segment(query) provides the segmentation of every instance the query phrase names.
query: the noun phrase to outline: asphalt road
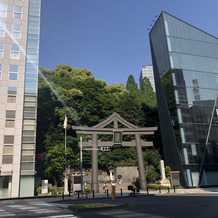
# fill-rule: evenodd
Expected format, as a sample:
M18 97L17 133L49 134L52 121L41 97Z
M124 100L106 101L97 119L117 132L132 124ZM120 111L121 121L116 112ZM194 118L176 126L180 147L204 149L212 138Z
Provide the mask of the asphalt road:
M117 197L114 204L124 204L125 207L114 209L110 209L98 211L89 211L76 213L68 210L66 206L80 203L85 204L91 202L112 203L110 198L81 199L71 198L65 198L64 200L52 199L48 198L42 199L33 198L35 199L0 200L0 217L36 217L47 218L45 217L54 218L93 218L133 218L146 218L150 217L155 218L218 218L218 193L184 194L175 194L171 193L169 194L163 193L165 194L132 196L126 197Z
M124 208L113 210L113 209L101 211L93 211L83 212L76 214L78 218L88 218L93 217L97 218L102 217L109 218L132 218L141 217L164 218L218 218L218 194L187 194L177 195L179 194L171 195L173 194L167 195L152 195L148 196L146 195L142 196L119 198L117 198L115 202L117 204L123 204L128 205ZM110 203L112 199L96 199L94 200L81 200L76 202L68 201L64 202L67 204L83 203L94 202L101 202Z

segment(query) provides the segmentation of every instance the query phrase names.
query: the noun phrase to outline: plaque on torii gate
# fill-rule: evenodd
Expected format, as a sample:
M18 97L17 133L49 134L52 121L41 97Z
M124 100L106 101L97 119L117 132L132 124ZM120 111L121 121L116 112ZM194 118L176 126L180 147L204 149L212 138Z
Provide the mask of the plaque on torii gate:
M138 163L139 175L140 185L141 189L146 189L147 186L145 178L144 162L143 161L142 147L149 147L153 146L153 142L149 141L145 141L141 139L140 135L153 135L157 128L158 127L143 127L145 128L138 127L130 123L123 118L118 114L115 111L110 117L98 124L91 127L73 126L72 125L72 129L78 134L83 135L91 135L92 139L87 142L83 142L83 147L88 147L92 148L92 176L91 180L92 190L99 193L98 182L98 148L101 147L126 147L136 146ZM98 140L98 135L113 135L113 142L109 141L104 141ZM123 141L123 135L134 135L135 139L131 141ZM113 123L113 127L111 127L110 123ZM119 124L122 126L119 129Z

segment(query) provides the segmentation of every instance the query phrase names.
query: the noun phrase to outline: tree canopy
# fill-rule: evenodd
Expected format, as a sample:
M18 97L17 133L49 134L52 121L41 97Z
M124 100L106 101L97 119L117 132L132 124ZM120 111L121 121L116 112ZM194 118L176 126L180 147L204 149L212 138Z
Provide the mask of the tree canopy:
M79 138L71 128L71 125L89 126L90 127L99 123L107 118L115 111L128 121L140 127L158 126L157 107L155 94L148 79L145 78L139 88L133 76L129 75L126 86L121 83L117 84L107 85L105 81L95 79L94 75L87 69L80 69L62 64L58 64L54 71L41 67L40 70L38 100L38 116L37 139L37 153L45 153L44 169L45 175L51 182L57 185L61 183L65 165L69 165L72 169L78 169L79 148L78 145ZM98 162L99 169L108 170L108 166L137 166L137 160L136 147L130 148L115 149L110 152L99 153ZM154 148L152 149L156 155L153 155L150 148L145 148L143 151L146 166L154 166L154 170L158 171L157 164L160 158L158 151ZM65 136L63 126L65 114L68 118L67 135L67 153L64 152L64 138ZM90 151L84 151L84 167L87 169L91 168L91 156ZM88 140L88 136L84 136L84 140ZM110 137L105 136L108 140Z

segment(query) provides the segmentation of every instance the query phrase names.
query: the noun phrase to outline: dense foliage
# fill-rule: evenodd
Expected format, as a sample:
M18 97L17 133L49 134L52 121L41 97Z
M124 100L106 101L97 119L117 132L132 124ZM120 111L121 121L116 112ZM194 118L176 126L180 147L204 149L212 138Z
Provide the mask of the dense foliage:
M50 180L53 184L61 184L65 165L74 170L78 170L79 164L79 149L78 144L79 138L71 128L71 125L92 126L102 122L114 112L116 112L129 122L140 127L158 126L158 120L156 98L148 79L146 77L141 83L139 89L132 75L129 76L126 86L122 84L116 84L108 85L103 81L95 79L92 73L86 69L79 69L63 64L57 66L54 71L45 68L41 68L39 80L38 109L37 153L45 153L45 160L37 160L37 172L39 176L44 176ZM116 167L119 166L137 166L137 160L136 147L116 149L110 152L99 152L98 163L99 169L107 171L110 166ZM155 148L143 148L143 152L146 174L149 178L148 180L152 182L158 179L159 173L158 169L160 156L156 145ZM87 169L91 169L91 151L83 151L83 166ZM65 133L63 126L65 114L67 115L68 120L67 137L66 141L67 147L65 153L64 141L65 143ZM158 141L159 135L149 138L149 140ZM88 140L88 136L83 135L83 140Z

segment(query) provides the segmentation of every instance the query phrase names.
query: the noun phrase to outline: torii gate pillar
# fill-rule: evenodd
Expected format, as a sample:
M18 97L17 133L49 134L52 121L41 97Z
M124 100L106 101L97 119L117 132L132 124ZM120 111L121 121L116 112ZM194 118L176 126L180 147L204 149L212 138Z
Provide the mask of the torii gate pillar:
M142 148L140 142L140 136L139 134L135 134L136 147L137 151L138 165L139 171L140 185L140 189L145 190L147 186L145 176L145 171L144 167L143 158Z
M94 192L99 192L98 181L98 152L97 147L98 149L97 138L97 134L92 134L92 172L91 176L92 174L92 178L91 180L92 182L91 187L92 185L92 190L96 191Z

